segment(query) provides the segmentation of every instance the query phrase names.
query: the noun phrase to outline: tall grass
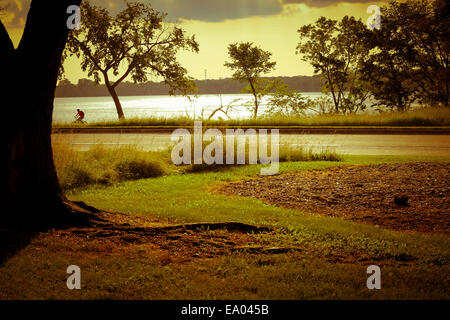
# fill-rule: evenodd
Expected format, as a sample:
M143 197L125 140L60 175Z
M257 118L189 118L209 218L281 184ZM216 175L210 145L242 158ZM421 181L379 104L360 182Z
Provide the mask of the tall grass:
M100 145L95 146L87 151L75 151L63 143L53 144L54 161L60 183L63 190L67 190L84 187L91 184L102 184L107 185L122 181L161 176L169 173L167 154L155 152L143 152L134 147L124 147L116 149L109 149Z
M339 114L333 114L317 115L304 117L263 116L256 119L241 119L219 120L195 119L202 120L204 126L214 127L221 126L243 127L254 126L277 126L281 127L286 126L390 126L450 126L450 108L436 108L426 107L403 112L366 113L345 115ZM55 127L67 126L82 127L143 127L147 126L158 127L172 126L177 127L188 127L193 125L194 119L186 116L168 118L160 117L138 118L133 118L120 121L101 121L88 124L54 124Z
M241 157L245 164L253 163L258 164L262 164L260 156L260 148L266 148L266 156L271 160L274 156L271 144L271 136L269 135L267 141L267 145L260 145L259 135L255 135L252 137L241 136L242 140L233 136L224 136L222 139L222 155L217 158L221 159L222 164L217 164L209 165L204 163L200 164L194 164L194 143L191 139L191 144L190 148L191 152L190 156L191 164L180 166L184 172L217 171L225 169L230 167L239 165L238 158ZM278 144L278 162L305 161L342 161L343 157L330 148L323 148L317 151L310 147L306 148L301 146L292 146L288 144ZM202 141L202 154L205 149L211 142L209 141ZM232 154L232 164L226 164L229 150ZM228 150L227 140L232 138L232 149ZM212 158L216 156L214 150L211 154ZM181 152L180 157L183 156Z

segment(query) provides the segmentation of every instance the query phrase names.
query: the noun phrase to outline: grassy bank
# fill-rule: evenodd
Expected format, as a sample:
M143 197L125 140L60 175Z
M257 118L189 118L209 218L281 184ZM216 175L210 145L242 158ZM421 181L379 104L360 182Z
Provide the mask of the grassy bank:
M66 191L91 185L109 185L123 181L150 178L171 175L178 175L193 172L227 170L235 165L217 165L197 164L176 166L172 163L170 150L157 152L143 151L131 146L113 149L100 145L95 146L87 151L75 151L63 143L54 143L53 148L55 165L62 188ZM342 161L342 156L331 150L325 149L316 152L309 148L295 147L281 145L279 149L279 162L298 161ZM247 143L245 151L245 163L249 163L249 149ZM203 149L208 145L204 142Z
M204 126L211 127L277 127L300 126L310 126L331 127L335 126L360 127L425 127L435 127L450 126L450 108L420 108L404 112L389 112L369 114L360 114L338 115L334 114L326 115L318 115L307 117L261 117L257 119L223 120L202 120ZM162 127L166 126L183 127L188 127L193 125L194 119L187 117L176 117L170 118L154 117L144 118L128 119L121 121L102 121L85 124L54 124L54 128L61 127L128 127Z

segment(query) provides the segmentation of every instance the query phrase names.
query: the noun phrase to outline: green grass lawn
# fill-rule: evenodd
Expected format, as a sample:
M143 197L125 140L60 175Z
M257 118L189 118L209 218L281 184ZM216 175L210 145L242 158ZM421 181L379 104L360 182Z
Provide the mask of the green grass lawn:
M214 193L214 186L231 181L257 177L261 167L257 166L232 167L226 171L179 174L119 183L109 186L93 186L86 189L74 191L67 196L73 200L80 200L101 209L126 213L129 217L148 216L156 221L173 223L228 222L232 221L272 227L274 231L249 235L245 240L248 245L258 244L274 247L288 247L298 249L278 254L268 253L231 252L219 255L201 255L197 258L187 255L188 248L179 243L176 250L151 249L151 243L137 245L134 249L118 250L115 244L99 239L88 239L72 241L45 235L38 236L31 244L0 267L0 298L42 298L83 299L103 298L120 299L427 299L450 299L450 240L448 235L393 231L365 224L272 206L251 198L229 197ZM347 156L343 162L288 162L280 164L280 173L316 169L325 169L333 166L411 161L448 161L450 159L421 157L361 156ZM65 270L69 264L80 265L82 272L82 290L69 291L65 285ZM366 286L366 268L371 264L380 265L382 272L382 290L368 290ZM225 234L205 230L205 236L214 239Z
M231 181L250 178L258 176L260 166L248 166L239 168L233 168L226 172L216 173L212 172L182 175L176 175L136 181L131 181L105 188L101 187L89 189L70 195L71 199L84 201L93 206L111 211L142 215L149 215L176 223L217 222L238 222L275 227L280 231L275 237L271 235L269 241L279 240L283 241L286 236L297 242L305 242L309 245L320 245L320 250L333 252L337 249L352 253L360 253L372 258L379 258L383 256L412 255L424 261L435 260L434 254L450 253L448 238L444 236L427 236L419 234L408 234L392 231L388 231L369 225L354 223L338 218L324 217L302 212L276 207L251 198L231 197L212 193L208 191L214 185ZM352 164L364 164L394 162L404 160L426 160L418 157L363 157L353 156L342 162L293 162L280 164L280 173L302 170L323 169L339 165Z

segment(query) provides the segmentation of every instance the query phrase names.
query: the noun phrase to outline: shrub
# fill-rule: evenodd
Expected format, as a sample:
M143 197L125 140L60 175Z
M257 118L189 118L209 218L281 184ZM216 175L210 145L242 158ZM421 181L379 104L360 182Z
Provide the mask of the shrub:
M115 167L115 171L117 172L117 176L119 180L134 180L148 178L157 177L166 174L166 170L164 168L160 163L155 161L135 160L129 160L122 162L118 163Z
M83 187L93 183L95 180L89 172L81 168L73 167L67 167L60 175L60 185L63 190L68 190Z

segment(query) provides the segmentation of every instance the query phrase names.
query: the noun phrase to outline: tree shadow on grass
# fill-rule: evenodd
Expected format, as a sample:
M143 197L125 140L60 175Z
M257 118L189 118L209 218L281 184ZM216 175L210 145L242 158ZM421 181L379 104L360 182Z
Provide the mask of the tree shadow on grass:
M12 257L17 253L26 247L31 241L38 233L37 231L32 231L28 229L20 228L2 228L0 231L0 244L1 242L0 251L0 266L2 266Z
M36 215L28 218L13 218L9 220L4 219L0 225L0 266L2 266L11 258L20 251L29 245L33 239L41 232L46 232L53 229L67 229L73 227L80 227L93 226L104 221L99 215L101 211L82 202L74 202L66 200L64 202L65 206L63 212L58 213L45 220Z
M101 239L106 237L115 238L128 242L133 239L139 239L152 242L161 235L169 237L174 234L178 237L188 232L196 233L206 231L225 230L229 232L248 233L250 234L273 231L268 227L251 225L238 222L195 223L189 224L182 224L150 227L138 222L131 223L128 219L129 215L115 212L101 211L82 202L74 202L68 201L67 205L71 207L72 211L72 215L69 220L64 218L50 224L32 224L28 223L27 226L22 226L0 227L0 266L2 266L11 258L29 245L35 237L50 230L68 230L68 232L75 234L88 234L91 239ZM229 250L242 250L233 246ZM167 242L167 238L163 237L165 242ZM260 252L269 249L261 249Z

